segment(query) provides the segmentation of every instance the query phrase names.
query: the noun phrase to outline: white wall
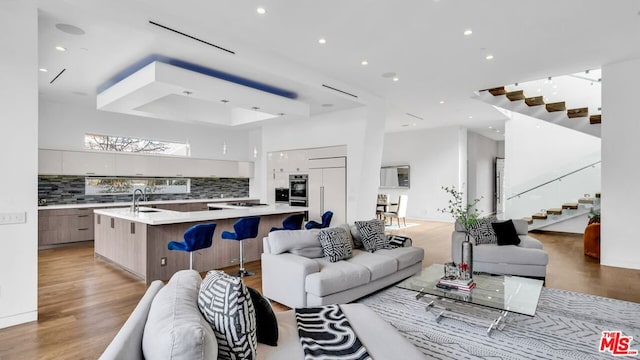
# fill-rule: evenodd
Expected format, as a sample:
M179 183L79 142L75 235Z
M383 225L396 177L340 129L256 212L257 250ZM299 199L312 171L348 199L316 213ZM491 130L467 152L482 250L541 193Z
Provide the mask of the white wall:
M640 132L640 123L637 116L638 101L637 96L637 87L640 82L640 58L606 65L602 67L602 113L603 117L602 130L602 156L601 247L601 263L605 265L629 268L640 269L640 242L636 225L640 192L638 188L640 181L640 169L638 165L638 154L640 154L640 142L637 137Z
M517 113L512 113L512 118L505 123L505 193L507 198L599 160L601 142L599 138ZM597 167L544 187L515 199L505 201L505 218L519 218L532 215L542 209L558 208L564 203L575 202L586 194L593 194L600 190L600 167Z
M406 190L390 189L379 189L379 193L389 193L392 200L397 198L400 194L408 194L408 203L407 218L447 221L452 220L449 216L438 211L437 208L444 208L451 197L442 190L442 186L455 186L459 189L466 185L466 173L463 168L466 168L466 129L458 127L447 127L417 131L389 133L384 136L384 150L382 160L382 165L410 165L410 189ZM463 159L462 166L459 159Z
M379 178L379 170L382 154L382 147L384 136L385 108L381 105L374 102L370 105L354 109L334 112L297 121L264 126L262 139L263 153L260 160L261 164L256 164L256 168L261 168L262 174L256 172L257 176L266 179L266 153L279 150L289 150L343 145L347 145L347 221L351 223L357 220L370 219L375 217L375 207ZM266 194L266 180L261 188L261 194Z
M467 162L468 166L467 183L467 194L468 200L477 199L481 199L476 208L484 214L489 214L495 212L494 204L495 184L495 160L498 155L498 142L473 132L468 132L467 139Z
M0 68L4 69L0 97L0 168L2 172L0 179L0 212L26 212L26 224L0 225L0 310L0 328L35 320L37 316L37 182L38 116L37 109L38 96L37 29L37 10L35 1L25 0L0 1L0 31L4 34L0 39L0 47L3 51L0 61Z
M84 150L84 133L91 133L137 137L145 139L181 142L189 142L191 149L191 156L195 158L204 158L234 160L253 161L253 145L260 146L254 141L250 141L248 130L236 130L213 126L162 120L128 115L105 111L97 110L94 104L88 104L79 102L69 103L63 103L41 99L39 106L40 115L39 128L40 137L39 142L39 147L49 149ZM226 141L227 147L227 153L223 154L223 145Z

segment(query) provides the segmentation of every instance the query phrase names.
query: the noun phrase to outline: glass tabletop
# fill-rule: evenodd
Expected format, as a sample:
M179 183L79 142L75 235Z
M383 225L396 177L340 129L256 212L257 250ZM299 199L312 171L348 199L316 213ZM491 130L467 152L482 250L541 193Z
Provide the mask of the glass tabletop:
M444 264L433 264L420 272L396 285L401 288L417 291L460 302L464 302L527 315L534 316L543 284L543 281L515 276L497 276L481 274L473 276L476 286L469 293L455 290L446 290L435 287L439 280L444 276Z

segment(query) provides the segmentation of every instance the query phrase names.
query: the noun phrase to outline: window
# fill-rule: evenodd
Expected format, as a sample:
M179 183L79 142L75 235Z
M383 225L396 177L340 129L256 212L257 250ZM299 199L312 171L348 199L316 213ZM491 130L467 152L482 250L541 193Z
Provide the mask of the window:
M109 178L85 177L85 195L111 195L130 194L136 189L141 189L147 194L179 194L190 193L190 179L186 178Z
M164 141L141 139L122 136L117 136L93 134L85 134L85 148L91 150L108 151L125 152L147 154L158 154L184 156L189 156L189 145L186 143L176 143Z

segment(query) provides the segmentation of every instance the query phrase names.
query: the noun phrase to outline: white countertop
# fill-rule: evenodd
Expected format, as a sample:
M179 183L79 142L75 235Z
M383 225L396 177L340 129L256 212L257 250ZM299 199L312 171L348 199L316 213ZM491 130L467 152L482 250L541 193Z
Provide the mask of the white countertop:
M169 204L190 203L216 203L255 201L259 201L259 199L245 197L243 198L221 198L199 199L164 200L139 202L142 206L147 205ZM53 205L39 206L38 209L43 210L71 209L86 208L114 207L123 206L130 206L132 202L127 202L96 203L62 204L64 205Z
M221 210L200 211L190 212L182 212L144 207L140 207L141 212L136 213L132 213L129 207L121 208L95 209L93 213L151 225L159 225L190 222L194 222L238 218L244 217L292 213L307 211L307 207L290 206L286 204L278 204L274 205L249 207L238 207ZM218 206L221 204L214 204Z

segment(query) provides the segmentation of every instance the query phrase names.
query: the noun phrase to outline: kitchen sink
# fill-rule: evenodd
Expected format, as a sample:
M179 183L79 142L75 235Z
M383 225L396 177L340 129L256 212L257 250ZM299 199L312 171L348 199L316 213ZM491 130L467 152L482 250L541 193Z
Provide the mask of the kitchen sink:
M160 212L159 210L145 209L144 210L140 210L137 212L142 213L147 213Z

